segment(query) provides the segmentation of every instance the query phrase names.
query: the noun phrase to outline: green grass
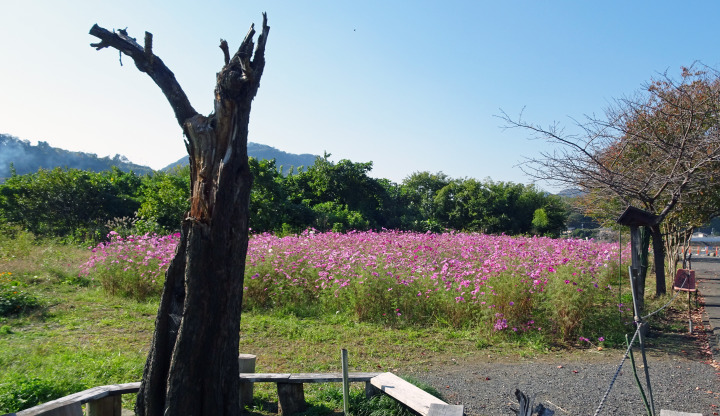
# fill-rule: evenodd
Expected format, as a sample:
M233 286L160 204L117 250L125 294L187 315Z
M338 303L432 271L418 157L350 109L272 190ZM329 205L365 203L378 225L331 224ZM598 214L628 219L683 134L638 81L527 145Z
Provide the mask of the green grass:
M90 256L87 248L45 243L41 245L29 244L27 240L19 241L23 248L7 247L15 241L5 239L0 253L14 253L0 256L0 271L20 285L23 291L38 301L36 307L0 318L0 412L11 412L98 385L140 381L154 326L158 300L144 302L108 295L90 281L76 278L78 267ZM376 323L362 322L342 313L319 316L298 316L286 310L246 312L242 314L240 352L257 354L257 372L340 372L340 350L345 347L349 352L351 371L408 373L426 371L436 366L453 365L452 359L468 356L531 357L549 353L564 354L571 353L567 345L551 345L543 338L530 333L520 338L506 338L501 334L470 328L455 329L447 326L414 327L409 325L391 327ZM335 384L314 384L306 386L306 397L311 406L306 415L332 414L343 407L340 386ZM404 415L403 410L385 396L369 401L364 399L362 388L356 385L352 392L352 413L356 415ZM255 383L255 401L249 409L256 414L267 414L278 410L275 386L270 383ZM134 395L124 395L124 407L133 407ZM648 301L648 311L663 301Z
M0 272L0 316L10 316L24 314L33 310L39 308L40 304L39 300L25 289L26 285L13 279L11 273L7 272Z

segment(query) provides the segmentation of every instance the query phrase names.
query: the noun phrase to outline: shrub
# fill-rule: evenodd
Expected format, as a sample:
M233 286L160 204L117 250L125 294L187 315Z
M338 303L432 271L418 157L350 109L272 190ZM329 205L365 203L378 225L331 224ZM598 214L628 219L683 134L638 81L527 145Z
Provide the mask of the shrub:
M161 172L156 172L144 181L142 187L142 203L137 212L137 216L144 220L142 226L147 227L147 232L172 232L179 230L184 214L190 209L190 168L186 166L169 173ZM136 225L140 227L141 223Z
M102 224L111 218L130 215L140 206L133 196L141 180L134 173L125 173L116 168L100 173L71 169L56 168L51 170L41 170L32 174L11 176L0 187L0 215L5 221L17 224L41 237L60 237L70 241L95 241L102 236Z

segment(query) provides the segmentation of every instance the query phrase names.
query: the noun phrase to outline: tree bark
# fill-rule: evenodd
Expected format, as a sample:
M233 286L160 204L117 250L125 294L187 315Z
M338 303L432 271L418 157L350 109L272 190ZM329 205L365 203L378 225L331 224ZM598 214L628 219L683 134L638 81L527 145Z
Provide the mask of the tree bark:
M649 258L648 251L650 240L650 232L649 228L644 226L639 228L639 236L640 238L638 251L639 259L639 271L635 288L637 297L638 309L640 312L644 312L644 307L645 291L647 274L649 267Z
M689 240L695 228L691 226L687 227L681 227L676 224L669 224L667 221L663 223L665 252L666 263L669 270L666 271L671 279L673 279L678 269L678 265L681 261L685 269L687 257L687 250L689 246Z
M131 57L139 70L148 74L166 96L185 135L191 170L191 209L182 223L181 240L168 270L156 322L156 327L137 399L136 414L149 416L176 415L235 415L240 413L238 365L239 332L248 231L249 197L252 180L248 164L247 151L248 126L251 103L258 90L265 63L264 52L268 33L267 18L263 13L263 25L253 57L254 26L249 31L235 55L231 59L227 43L221 39L225 65L217 75L214 112L207 117L200 115L193 109L172 73L152 51L152 35L146 32L144 48L124 31L110 32L95 25L89 33L101 41L91 45L98 49L112 47Z
M654 224L650 229L653 245L653 256L656 275L656 296L666 295L665 257L665 250L660 224Z

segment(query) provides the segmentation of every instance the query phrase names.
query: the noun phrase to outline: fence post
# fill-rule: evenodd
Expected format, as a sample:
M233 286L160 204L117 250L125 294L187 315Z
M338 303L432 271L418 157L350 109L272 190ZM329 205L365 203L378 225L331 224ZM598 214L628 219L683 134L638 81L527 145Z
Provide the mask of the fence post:
M240 373L255 373L256 355L250 354L239 354L238 360ZM253 382L240 382L240 404L241 412L246 405L250 405L253 400Z
M122 402L121 395L114 396L109 396L96 400L88 402L86 408L87 416L121 416L122 408Z

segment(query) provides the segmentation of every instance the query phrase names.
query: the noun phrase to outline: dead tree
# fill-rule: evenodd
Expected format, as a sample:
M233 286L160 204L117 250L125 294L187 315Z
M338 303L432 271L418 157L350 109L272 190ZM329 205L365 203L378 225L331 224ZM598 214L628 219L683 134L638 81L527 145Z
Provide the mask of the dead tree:
M152 50L152 35L146 31L143 47L122 30L113 33L94 24L89 33L101 40L91 46L99 49L111 47L131 57L139 70L148 74L165 95L186 138L185 144L190 158L191 184L191 207L182 223L181 241L168 270L156 322L156 327L137 400L136 411L137 415L235 415L240 413L238 365L239 333L245 262L248 240L248 218L250 189L252 180L247 157L248 124L252 101L257 92L265 63L264 52L269 29L266 17L263 13L263 25L253 54L255 31L253 25L236 53L231 57L227 42L221 39L220 46L224 56L224 65L218 74L215 91L214 112L207 116L200 115L194 109L172 73Z

